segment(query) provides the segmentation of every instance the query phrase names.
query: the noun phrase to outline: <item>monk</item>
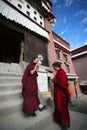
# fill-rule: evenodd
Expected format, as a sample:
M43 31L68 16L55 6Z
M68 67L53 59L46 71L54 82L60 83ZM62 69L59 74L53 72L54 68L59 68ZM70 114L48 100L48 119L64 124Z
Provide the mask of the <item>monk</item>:
M37 76L37 71L36 71L38 67L38 59L37 57L33 57L31 63L27 65L26 69L25 69L22 79L23 89L22 94L24 99L23 102L23 112L28 115L35 116L36 116L36 113L35 112L39 107L40 102L38 96L38 91Z
M68 88L67 77L65 72L61 67L61 63L59 62L54 62L52 65L55 71L56 71L56 75L55 76L52 80L52 81L54 84L54 121L61 125L62 130L67 130L70 126L70 118L68 108L68 102L70 102L70 96L68 92Z

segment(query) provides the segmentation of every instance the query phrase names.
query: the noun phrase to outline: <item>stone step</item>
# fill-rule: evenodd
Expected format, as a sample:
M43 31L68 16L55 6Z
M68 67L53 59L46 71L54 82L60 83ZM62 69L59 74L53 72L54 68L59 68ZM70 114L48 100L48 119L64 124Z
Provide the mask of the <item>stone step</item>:
M13 83L17 82L15 83L17 83L21 82L22 77L18 77L14 76L16 77L7 76L5 77L0 77L0 84Z
M18 99L17 97L17 99L15 98L4 102L0 104L0 110L3 109L10 108L8 107L14 106L21 103L22 99L23 98Z
M11 72L0 72L0 78L3 77L10 77L8 76L13 77L22 77L23 73L17 73L13 72L15 73Z
M0 63L0 72L11 73L9 72L14 73L22 73L22 70L19 64L15 63L10 63L12 64L8 63Z
M21 99L22 96L21 91L22 90L14 90L16 91L12 91L4 92L0 93L0 107L4 102L16 99Z
M21 113L21 111L6 117L7 118L0 118L0 130L61 130L60 126L57 124L53 122L53 110L49 108L49 109L42 111L43 112L36 111L37 116L35 117L27 117L22 114L24 113ZM70 111L71 123L71 128L70 126L69 130L87 130L87 115L85 114L80 113L78 112Z
M3 83L5 84L0 84L0 92L1 94L4 90L4 92L13 91L11 90L15 91L13 90L18 90L22 89L22 84L20 83L11 83L7 84L9 83Z
M0 104L0 117L5 118L5 117L15 113L20 110L21 110L22 102L23 102L21 97L19 100L18 98L15 98L4 102Z
M52 115L53 111L49 106L49 108L41 112L40 111L36 111L37 116L35 117L28 116L28 117L24 115L21 111L21 109L19 113L17 110L17 113L11 115L6 117L7 118L0 118L0 129L3 130L40 130L45 127L45 126L50 124L50 122L51 124L53 120L53 116Z

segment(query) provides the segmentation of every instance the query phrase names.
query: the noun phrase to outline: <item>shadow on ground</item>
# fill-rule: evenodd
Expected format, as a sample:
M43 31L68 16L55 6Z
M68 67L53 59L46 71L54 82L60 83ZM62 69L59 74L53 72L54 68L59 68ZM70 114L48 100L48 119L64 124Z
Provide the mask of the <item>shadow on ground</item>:
M71 103L69 105L69 110L78 112L82 113L87 114L87 94L86 94L84 95L83 95L80 97L72 99Z

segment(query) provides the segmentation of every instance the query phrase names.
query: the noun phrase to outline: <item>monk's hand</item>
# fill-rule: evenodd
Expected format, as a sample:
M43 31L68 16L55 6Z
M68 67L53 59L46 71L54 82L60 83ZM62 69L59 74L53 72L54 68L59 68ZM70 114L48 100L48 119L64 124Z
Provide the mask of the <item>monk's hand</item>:
M38 62L35 66L36 70L37 70L39 66Z

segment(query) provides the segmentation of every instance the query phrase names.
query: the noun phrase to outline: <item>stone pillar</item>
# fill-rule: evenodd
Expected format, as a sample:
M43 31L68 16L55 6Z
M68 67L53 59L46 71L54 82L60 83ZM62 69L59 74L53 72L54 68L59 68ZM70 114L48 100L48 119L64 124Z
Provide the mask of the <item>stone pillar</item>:
M24 42L22 41L20 45L20 53L19 62L22 62L24 59Z
M48 92L48 76L47 71L48 67L42 66L40 66L38 70L38 79L37 77L38 81L38 86L41 93L46 92Z
M38 77L37 78L38 82L38 86L39 90L44 97L51 97L51 92L49 92L48 87L48 73L49 67L44 66L40 65L38 71Z
M79 82L76 78L74 81L74 85L75 89L76 98L80 97L82 94L82 93L79 86Z

